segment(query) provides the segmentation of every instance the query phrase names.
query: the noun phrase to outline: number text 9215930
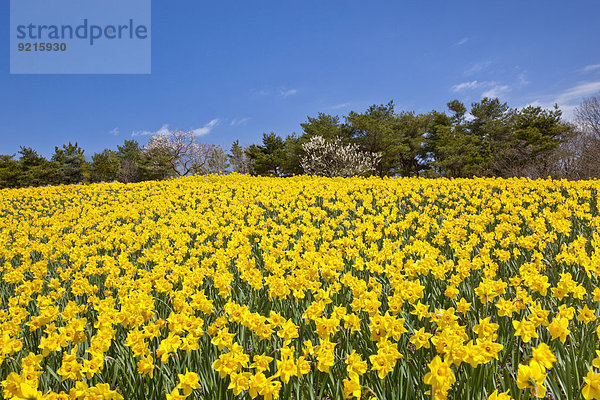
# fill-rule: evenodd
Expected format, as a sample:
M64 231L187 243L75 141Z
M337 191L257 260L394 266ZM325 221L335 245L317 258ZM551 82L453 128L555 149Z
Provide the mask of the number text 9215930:
M66 43L38 42L19 42L17 46L18 51L33 52L64 52L68 49Z

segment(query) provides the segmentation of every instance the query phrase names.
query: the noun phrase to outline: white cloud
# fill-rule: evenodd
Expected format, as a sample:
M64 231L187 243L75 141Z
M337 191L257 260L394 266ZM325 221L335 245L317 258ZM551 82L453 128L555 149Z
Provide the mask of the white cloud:
M284 97L286 97L294 95L298 92L297 91L296 89L288 89L282 88L280 91L280 95Z
M155 131L133 131L131 137L139 136L152 136L165 135L170 132L169 125L164 123L161 128ZM197 136L201 136L210 133L213 128L219 124L220 120L218 119L214 119L202 127L189 130Z
M600 64L595 64L593 65L588 65L582 70L585 72L589 72L600 69Z
M523 71L522 73L520 73L518 77L519 85L522 86L526 85L532 82L528 81L526 75Z
M239 118L241 119L234 118L230 123L229 125L232 126L240 126L245 124L251 118Z
M202 127L201 128L193 129L192 131L196 136L200 136L205 135L211 132L212 129L219 124L220 120L218 119L214 119Z
M328 108L328 109L335 110L342 109L350 106L350 103L348 102L344 103L337 104L329 107Z
M529 105L542 107L543 108L552 109L556 103L562 111L565 119L572 120L574 115L574 111L584 98L595 95L600 92L600 81L590 82L580 83L563 91L556 94L544 96L530 103Z
M161 135L168 134L169 132L168 125L164 124L161 128L155 131L145 131L147 130L141 131L133 131L132 133L132 137L139 136L144 136L153 135L151 136L157 135Z
M489 82L480 82L476 80L468 82L463 82L453 86L452 89L453 92L459 92L459 91L475 89L481 87L489 85Z
M502 85L495 81L479 81L475 80L473 81L463 82L453 86L452 91L456 93L463 91L479 89L487 89L482 93L481 97L485 97L492 98L499 97L504 94L511 90L510 86L506 85Z
M464 44L468 42L470 38L466 37L462 39L456 43L454 44L457 46L463 45Z
M559 104L572 102L570 101L575 100L579 101L583 98L592 95L600 91L600 81L594 82L588 82L579 84L573 87L566 90L557 96L556 100Z
M482 97L494 98L499 97L503 94L508 92L509 90L510 92L510 87L507 85L494 85L494 86L482 93Z
M119 128L117 127L109 131L110 134L115 136L119 135Z

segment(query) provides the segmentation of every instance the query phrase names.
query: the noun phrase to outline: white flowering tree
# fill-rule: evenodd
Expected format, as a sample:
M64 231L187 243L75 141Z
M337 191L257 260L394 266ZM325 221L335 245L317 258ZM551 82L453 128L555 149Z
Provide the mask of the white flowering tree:
M209 144L199 143L197 139L197 135L190 131L169 131L169 133L154 135L144 147L145 154L160 154L175 174L179 176L183 176L201 172L205 169L213 151L213 146Z
M377 154L368 153L361 151L358 145L351 143L348 144L337 138L328 141L321 136L314 136L307 142L302 145L304 155L301 160L301 166L306 174L333 177L335 176L346 177L369 174L374 172L377 164L381 159L381 155Z

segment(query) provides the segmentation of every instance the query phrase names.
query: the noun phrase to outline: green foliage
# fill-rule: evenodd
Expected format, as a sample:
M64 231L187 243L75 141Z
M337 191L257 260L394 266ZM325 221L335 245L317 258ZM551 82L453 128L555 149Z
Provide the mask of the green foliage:
M70 184L83 182L88 173L88 166L84 156L84 150L78 146L77 141L73 145L70 141L67 145L63 145L62 149L56 148L51 160L59 164L59 173L61 183Z
M122 160L129 160L135 162L140 162L143 157L143 153L142 149L137 141L133 140L125 140L122 146L117 146L117 153L118 157Z
M18 179L20 187L37 186L63 183L63 176L60 163L54 160L48 161L34 150L27 147L21 147L19 152L20 156L18 163L19 169Z
M495 158L509 150L512 135L510 123L511 119L514 115L514 111L509 109L507 103L502 103L497 99L485 98L479 102L473 103L471 109L472 120L467 123L467 128L470 134L476 138L479 152L479 170L477 175L489 176L493 174Z
M19 165L17 161L13 159L15 155L0 155L0 188L18 187L20 184L20 172Z
M430 117L426 115L416 115L411 112L395 113L393 101L385 105L373 105L365 112L360 114L353 111L346 117L347 128L351 133L351 138L369 153L378 153L382 155L381 160L377 166L377 174L381 176L398 175L409 176L418 174L423 168L421 156Z
M467 120L465 106L456 99L448 103L449 115L433 111L427 140L426 153L432 166L440 175L452 177L487 176L526 176L535 177L546 176L554 171L557 163L555 151L561 143L573 134L573 127L562 121L560 109L545 110L540 107L526 107L520 110L510 109L506 103L502 103L497 99L484 98L483 100L472 104L470 113L472 118Z
M434 170L441 176L458 177L464 177L481 174L481 167L484 160L481 154L482 142L479 137L470 131L465 118L466 107L456 99L447 104L452 115L448 115L434 111L431 114L429 133L426 146L427 156Z
M165 148L153 148L142 153L138 161L131 160L128 162L135 162L135 168L139 176L139 181L152 180L162 180L167 178L177 176L171 163L172 158L170 152Z
M309 139L316 136L320 136L326 139L343 138L350 138L351 132L346 125L342 124L339 117L321 113L320 112L316 118L308 116L306 122L300 124L304 132L305 133L301 136Z
M100 182L104 181L106 182L115 181L120 167L120 159L117 151L106 149L99 153L95 153L92 157L92 161L90 167L90 178L92 182Z
M497 164L506 165L510 163L513 170L517 168L523 170L535 168L548 170L547 164L553 161L552 156L560 144L571 137L574 133L573 127L562 121L562 113L556 106L554 110L546 110L539 107L528 106L514 113L510 122L511 134L507 141L507 146L503 153L497 153ZM499 175L513 175L511 170L498 168L494 172ZM543 173L548 171L539 171Z
M130 182L139 182L143 180L145 174L141 166L144 156L142 149L137 141L133 140L125 140L122 146L117 146L117 152L120 162L119 169L117 173L117 179L121 182L127 183Z
M286 154L282 161L282 166L283 174L288 176L293 175L299 175L304 172L301 166L301 160L304 153L301 146L306 142L306 138L293 133L285 138L285 148Z
M251 163L252 172L257 175L268 176L276 176L289 174L290 166L290 160L286 151L289 140L286 144L286 140L272 132L268 134L263 133L262 145L251 145L245 152Z
M316 136L322 136L325 140L358 145L362 152L381 155L374 171L379 176L435 176L458 177L485 176L526 176L534 178L558 175L565 164L574 164L568 157L573 154L583 154L586 140L577 140L577 131L572 125L563 121L561 111L556 107L552 110L530 106L520 109L513 109L496 98L485 98L471 104L470 110L457 99L447 103L447 112L432 111L424 114L396 110L393 102L371 106L363 112L350 111L342 123L340 117L322 113L301 123L302 133L282 137L273 132L263 134L262 143L242 147L238 140L233 142L228 155L219 147L204 145L205 152L198 156L197 165L192 165L185 171L199 174L223 172L229 168L234 172L268 176L288 176L302 174L301 160L306 156L303 145ZM115 150L106 149L93 155L90 163L85 162L84 151L75 143L56 147L50 162L30 148L21 147L19 160L9 155L0 155L0 187L21 187L53 184L108 181L135 182L165 179L181 173L174 163L173 155L158 146L141 146L136 140L127 140ZM566 145L578 147L564 151Z

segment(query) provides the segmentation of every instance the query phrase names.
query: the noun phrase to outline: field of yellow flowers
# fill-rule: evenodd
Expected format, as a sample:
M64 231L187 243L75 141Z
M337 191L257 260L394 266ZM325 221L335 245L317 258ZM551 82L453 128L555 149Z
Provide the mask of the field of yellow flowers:
M600 399L599 283L600 241L597 197L600 181L567 181L512 179L404 179L258 178L231 174L132 184L77 185L0 191L0 398L19 399L379 399Z

